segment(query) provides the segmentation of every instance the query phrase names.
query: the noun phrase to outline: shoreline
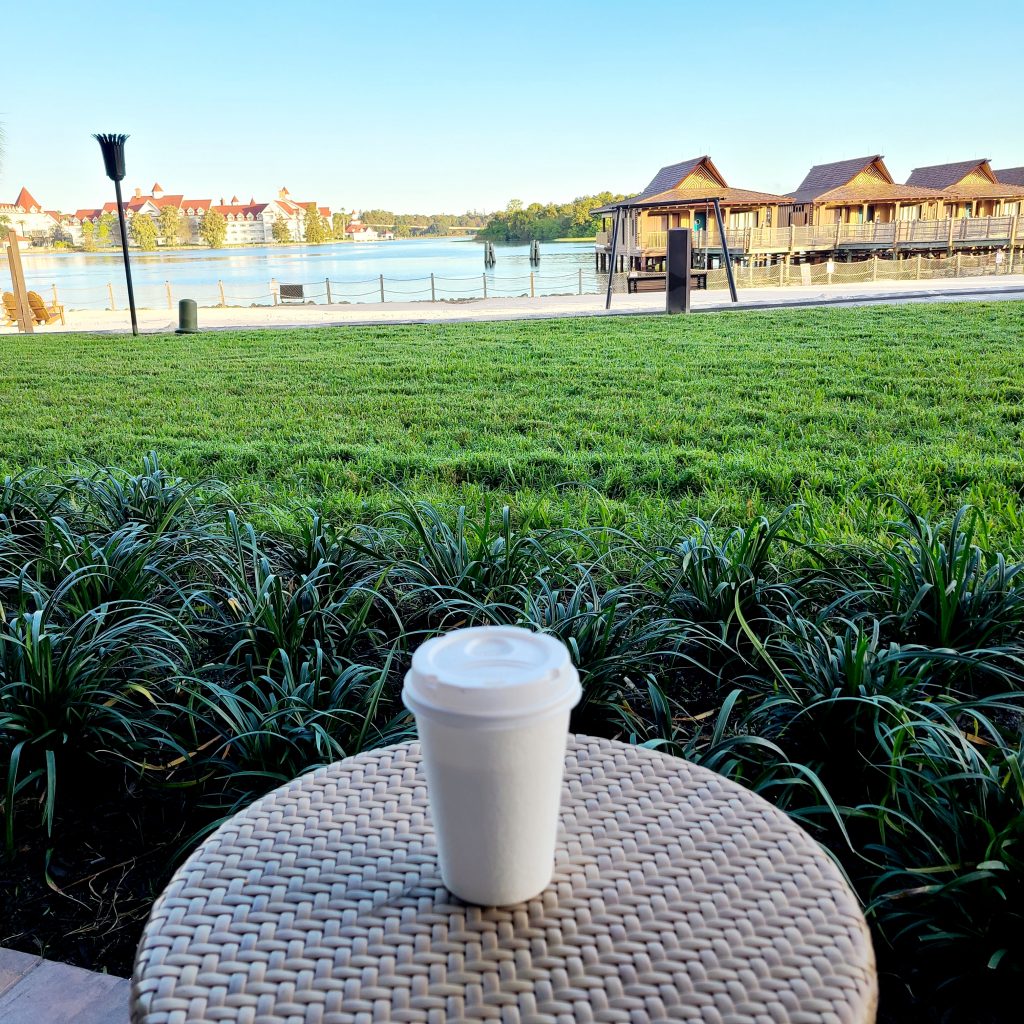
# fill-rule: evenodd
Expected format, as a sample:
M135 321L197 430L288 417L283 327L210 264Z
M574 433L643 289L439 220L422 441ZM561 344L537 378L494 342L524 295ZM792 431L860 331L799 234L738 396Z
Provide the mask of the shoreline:
M204 306L199 308L199 331L247 328L369 326L380 324L416 324L664 314L664 296L658 292L636 295L614 294L610 311L605 309L605 294L497 298L431 302L427 300L383 303L240 306ZM704 312L912 302L975 301L1024 301L1024 274L947 279L923 285L920 281L897 281L825 286L799 286L740 289L738 304L730 303L727 291L695 291L692 297L693 312ZM128 310L66 310L66 324L35 328L38 333L130 333ZM138 309L139 330L144 333L171 333L178 327L174 309ZM0 327L0 334L17 334L17 327Z
M475 241L479 240L473 232L442 235L414 235L385 239L381 238L357 240L349 238L333 239L316 243L299 240L284 242L266 241L223 245L215 248L202 244L189 244L170 246L160 245L147 251L130 245L128 254L132 257L159 253L196 252L214 253L223 251L236 252L262 248L285 249L303 246L322 247L376 244L391 242L409 242L449 240L454 241ZM19 250L23 259L39 256L51 257L109 255L121 257L122 251L119 245L90 248L74 247L61 248L32 246ZM595 239L581 239L568 238L550 240L554 242L585 242L593 243ZM512 245L527 244L502 242L494 244Z

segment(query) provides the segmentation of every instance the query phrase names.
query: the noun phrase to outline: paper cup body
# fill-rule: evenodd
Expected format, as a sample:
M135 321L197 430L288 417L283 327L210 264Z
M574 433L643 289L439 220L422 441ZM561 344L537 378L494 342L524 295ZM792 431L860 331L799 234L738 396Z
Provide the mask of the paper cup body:
M580 698L579 680L566 648L557 639L514 627L481 627L457 631L427 642L416 652L402 695L416 716L443 881L450 891L467 902L488 906L512 905L530 899L547 887L553 875L559 811L570 711Z

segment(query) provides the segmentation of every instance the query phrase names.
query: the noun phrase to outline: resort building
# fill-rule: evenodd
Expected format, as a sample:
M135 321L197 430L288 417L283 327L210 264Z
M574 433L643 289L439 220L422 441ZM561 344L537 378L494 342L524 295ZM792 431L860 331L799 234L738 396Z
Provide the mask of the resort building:
M240 204L236 195L228 204L221 203L210 208L225 217L227 228L225 239L227 244L263 244L274 241L274 224L279 221L286 223L292 240L301 240L304 227L305 209L298 213L296 205L278 200L267 203L256 203L252 197L247 204Z
M37 244L42 244L52 238L54 229L60 227L60 213L56 211L46 211L32 195L27 188L23 187L14 201L10 203L0 202L0 218L5 218L22 239Z
M160 226L159 218L160 212L165 206L173 206L179 210L186 228L182 241L196 242L200 240L198 229L202 218L211 207L211 199L187 199L181 194L167 195L159 184L155 183L149 193L144 195L140 188L135 188L132 195L122 204L127 221L138 214L149 216ZM111 201L98 208L81 208L63 219L62 223L71 236L75 244L82 244L82 227L87 222L97 225L106 213L116 218L117 209L116 203ZM117 237L118 227L116 223L112 227L113 236ZM129 236L129 245L134 243Z
M390 239L395 236L392 231L363 223L353 211L350 221L345 228L346 237L353 241L372 241Z
M180 211L185 229L181 241L197 244L201 243L200 226L205 215L212 210L225 217L226 229L225 242L230 245L261 244L274 241L274 224L282 220L287 226L291 239L297 241L304 237L306 212L309 205L290 201L286 187L280 190L278 199L258 204L254 198L243 204L237 196L215 203L210 199L190 199L181 194L166 194L158 182L154 184L148 194L137 187L123 205L127 222L139 215L151 217L160 228L160 212L171 205ZM82 208L60 221L76 245L81 244L83 223L97 224L104 214L116 215L116 202L108 202L97 208ZM318 211L329 221L332 213L328 207L320 206ZM158 235L159 241L164 244L163 235ZM116 238L116 224L113 229Z

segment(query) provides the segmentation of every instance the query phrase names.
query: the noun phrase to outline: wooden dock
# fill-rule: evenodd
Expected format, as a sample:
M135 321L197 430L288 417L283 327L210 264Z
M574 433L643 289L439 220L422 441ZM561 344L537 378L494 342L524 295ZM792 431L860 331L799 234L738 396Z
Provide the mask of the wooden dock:
M81 968L47 960L35 955L0 948L0 1020L5 1024L129 1024L129 980L110 975L94 973Z
M1014 251L1024 245L1024 218L1017 216L989 217L776 227L760 227L726 230L726 238L732 255L762 265L792 258L812 261L884 253L899 257L917 253L943 255L957 252ZM633 229L622 234L618 240L616 261L623 269L640 270L652 269L666 256L667 232ZM723 251L718 230L711 228L693 232L693 252L705 250L717 256ZM599 270L610 257L610 232L602 232L597 237L595 249Z

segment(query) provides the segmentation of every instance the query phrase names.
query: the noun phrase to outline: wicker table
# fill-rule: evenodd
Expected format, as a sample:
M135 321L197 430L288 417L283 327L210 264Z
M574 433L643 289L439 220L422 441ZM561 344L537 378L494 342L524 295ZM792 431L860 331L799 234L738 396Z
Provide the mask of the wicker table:
M196 850L157 902L140 945L133 982L133 1024L330 1024L384 1022L498 1021L502 1024L599 1022L698 1021L714 1024L871 1024L877 996L872 946L858 904L833 864L802 830L760 798L704 769L642 748L580 736L570 738L556 879L539 898L511 909L482 909L461 904L441 885L417 744L408 744L367 753L306 775L270 794L233 818Z

